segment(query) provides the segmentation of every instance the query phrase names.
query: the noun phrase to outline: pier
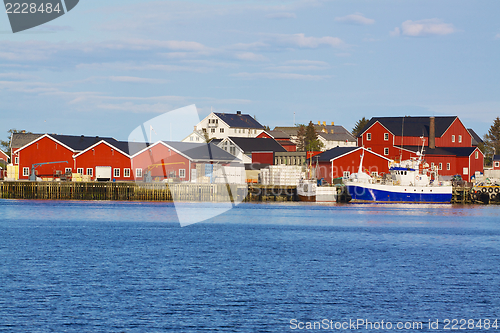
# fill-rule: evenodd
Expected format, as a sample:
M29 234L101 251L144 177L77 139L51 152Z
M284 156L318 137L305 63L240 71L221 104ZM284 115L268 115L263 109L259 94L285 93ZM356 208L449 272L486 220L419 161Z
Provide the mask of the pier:
M0 182L0 198L9 199L75 200L110 200L133 201L166 201L239 202L243 201L250 202L275 201L279 202L298 201L297 190L296 186L288 185L268 185L252 184L244 185L177 183L167 183L155 182L151 183L133 182L42 182L17 181ZM452 204L500 204L500 186L479 186L473 187L457 186L453 188ZM346 202L346 193L343 187L337 187L339 202Z

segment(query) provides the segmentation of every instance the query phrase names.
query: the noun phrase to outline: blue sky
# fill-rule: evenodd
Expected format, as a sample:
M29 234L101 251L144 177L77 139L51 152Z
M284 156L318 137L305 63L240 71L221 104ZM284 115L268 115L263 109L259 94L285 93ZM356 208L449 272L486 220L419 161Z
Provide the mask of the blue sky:
M12 35L6 14L0 16L0 138L12 127L40 133L113 136L126 141L131 131L144 122L165 112L195 103L201 118L212 110L220 112L242 111L255 116L262 123L271 127L292 125L294 114L297 123L325 121L345 126L349 131L360 117L416 115L458 115L467 127L472 127L481 137L500 113L500 22L497 17L500 10L499 1L339 1L186 1L82 0L71 12L42 26Z

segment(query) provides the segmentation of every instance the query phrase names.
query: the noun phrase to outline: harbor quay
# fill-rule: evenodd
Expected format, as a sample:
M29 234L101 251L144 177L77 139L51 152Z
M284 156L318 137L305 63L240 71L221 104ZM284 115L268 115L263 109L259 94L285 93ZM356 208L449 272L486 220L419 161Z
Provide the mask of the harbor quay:
M2 181L0 185L0 198L7 199L73 200L105 200L128 201L152 201L233 202L298 201L297 185L228 184L167 183L161 182L146 183L138 182L42 182L20 181ZM500 186L475 186L466 184L453 187L452 204L500 204ZM344 186L337 186L337 202L348 202L349 198Z

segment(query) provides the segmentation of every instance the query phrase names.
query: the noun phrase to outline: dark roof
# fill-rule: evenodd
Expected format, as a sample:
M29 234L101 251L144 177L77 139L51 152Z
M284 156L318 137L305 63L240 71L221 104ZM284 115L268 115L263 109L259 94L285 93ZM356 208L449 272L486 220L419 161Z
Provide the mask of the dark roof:
M325 140L330 141L345 141L356 142L355 136L351 136L353 135L349 133L330 133L318 132L317 134L325 139Z
M26 145L44 135L45 134L25 133L13 133L12 136L11 144L11 148L20 148Z
M271 138L256 138L234 137L227 138L234 142L238 147L242 149L244 153L248 153L262 151L284 152L287 150L281 146L277 141Z
M360 149L360 147L336 147L321 153L317 155L312 158L314 162L315 161L317 160L321 162L328 162L332 159L351 152L355 150Z
M470 129L467 129L470 134L471 134L472 138L472 145L475 146L480 145L478 144L483 143L483 140L477 134L474 130L469 128Z
M213 113L223 121L229 126L235 128L244 128L261 129L265 128L260 123L248 114L237 114L217 113Z
M425 146L424 151L424 155L438 155L450 156L467 157L471 155L478 147L436 147L435 149L431 149ZM420 151L421 147L417 146L403 146L403 148L415 152ZM394 148L399 148L398 146Z
M499 160L500 160L500 155L494 155L493 160L496 160L494 161Z
M213 138L211 141L210 139L210 143L217 145L222 141L222 139Z
M109 137L103 137L96 136L94 137L90 136L86 136L56 135L52 135L48 134L53 138L76 151L82 151L95 144L103 140L118 148L119 143L116 139Z
M352 136L352 134L346 129L343 126L339 125L317 125L317 123L314 127L317 133L342 134L348 134ZM275 127L273 131L280 131L292 136L297 136L298 126L293 126L295 127Z
M225 151L219 147L212 143L193 143L183 142L163 141L164 143L178 151L187 156L192 160L197 161L203 160L208 161L238 162L242 162L234 156Z
M371 126L378 121L393 134L397 136L403 136L419 137L421 136L428 137L429 133L429 129L430 117L411 117L408 116L404 117L373 117L358 135L358 138ZM435 116L435 137L441 137L457 117L455 116Z

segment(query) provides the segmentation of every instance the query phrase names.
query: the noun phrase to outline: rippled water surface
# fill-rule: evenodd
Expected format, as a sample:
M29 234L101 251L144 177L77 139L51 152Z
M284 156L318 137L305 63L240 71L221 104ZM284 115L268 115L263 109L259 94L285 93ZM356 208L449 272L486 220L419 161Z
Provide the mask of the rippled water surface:
M450 331L443 329L445 319L500 319L500 207L496 206L243 204L211 220L181 228L172 203L154 203L0 200L0 332L289 332L306 331L306 325L325 320L340 323L358 319L396 323L424 322L422 332ZM392 331L385 329L372 329L363 326L342 331L363 332ZM428 329L428 320L439 321L439 330ZM476 328L469 331L486 331Z

